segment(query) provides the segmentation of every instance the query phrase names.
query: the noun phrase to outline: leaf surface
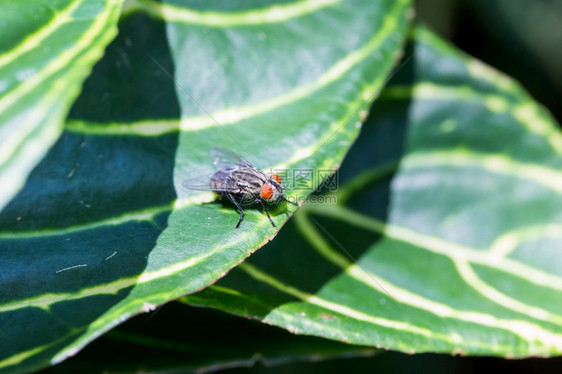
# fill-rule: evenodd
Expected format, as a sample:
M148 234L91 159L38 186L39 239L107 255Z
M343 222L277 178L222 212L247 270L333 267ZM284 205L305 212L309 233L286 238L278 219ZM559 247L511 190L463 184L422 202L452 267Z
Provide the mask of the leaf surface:
M122 0L60 0L48 2L34 0L27 2L8 0L0 4L0 107L0 212L24 185L29 174L61 134L69 109L79 93L83 82L103 53L106 46L116 35Z
M423 28L417 28L409 50L414 61L396 76L373 107L369 122L342 166L338 190L332 194L316 196L294 218L290 226L272 243L215 285L183 299L186 303L217 308L232 313L255 318L297 333L408 352L439 352L516 357L559 355L562 351L562 267L560 242L562 217L559 209L562 189L562 134L552 117L513 81L472 58L466 57Z
M277 229L272 227L260 208L250 207L239 230L234 229L239 215L233 206L216 201L212 193L182 189L182 181L214 172L208 154L210 147L223 146L238 152L262 169L319 168L333 172L358 134L359 111L365 110L388 76L403 47L408 21L409 1L382 1L373 6L369 1L284 2L255 9L243 2L239 7L203 9L184 3L128 2L119 25L119 34L86 82L82 93L72 107L64 134L30 176L26 185L0 216L0 314L0 331L10 337L0 343L0 367L7 371L27 371L58 362L73 354L99 335L132 316L173 299L208 286L272 238L295 210L295 206L270 207ZM305 179L306 190L289 190L293 197L306 196L319 182Z

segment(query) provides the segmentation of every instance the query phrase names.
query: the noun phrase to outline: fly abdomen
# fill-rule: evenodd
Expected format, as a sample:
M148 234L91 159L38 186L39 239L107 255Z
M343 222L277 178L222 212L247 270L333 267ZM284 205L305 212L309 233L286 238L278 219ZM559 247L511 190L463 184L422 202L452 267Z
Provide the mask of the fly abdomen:
M236 194L240 192L239 188L227 170L219 170L211 177L210 182L210 186L212 191L219 193L223 193L227 192Z
M211 190L220 193L228 193L239 196L245 200L253 200L259 198L259 195L262 188L267 179L266 175L259 170L252 168L235 166L222 169L216 172L211 178Z

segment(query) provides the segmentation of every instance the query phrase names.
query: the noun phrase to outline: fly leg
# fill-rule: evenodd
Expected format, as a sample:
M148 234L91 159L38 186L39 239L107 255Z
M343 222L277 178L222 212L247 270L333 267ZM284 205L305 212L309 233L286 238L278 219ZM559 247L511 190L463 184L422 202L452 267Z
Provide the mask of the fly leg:
M275 228L276 226L273 221L265 205L261 199L257 199L257 200L261 205L269 220L273 227Z
M238 229L243 219L243 209L236 199L230 194L228 193L226 194L229 199L236 207L239 211L240 213L239 220L236 226L236 229Z
M285 202L292 204L299 207L302 206L298 203L296 203L287 199L285 196L281 196L280 199Z

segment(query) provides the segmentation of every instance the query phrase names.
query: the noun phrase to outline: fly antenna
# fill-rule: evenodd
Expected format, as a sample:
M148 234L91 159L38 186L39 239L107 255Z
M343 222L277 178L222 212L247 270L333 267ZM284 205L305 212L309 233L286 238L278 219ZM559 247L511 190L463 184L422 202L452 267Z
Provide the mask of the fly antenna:
M280 199L285 202L292 204L299 207L303 205L299 202L294 202L290 200L285 196L281 196Z

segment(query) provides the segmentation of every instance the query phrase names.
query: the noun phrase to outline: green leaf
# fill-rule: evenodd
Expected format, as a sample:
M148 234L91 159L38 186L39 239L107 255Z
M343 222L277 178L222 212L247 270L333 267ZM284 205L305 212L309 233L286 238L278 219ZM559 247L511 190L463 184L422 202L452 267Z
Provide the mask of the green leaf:
M86 0L28 1L5 0L0 5L0 111L0 210L7 205L24 184L29 173L43 157L62 132L65 118L71 105L80 91L81 85L90 72L94 64L101 57L106 46L115 37L122 0Z
M391 82L371 111L372 117L341 168L341 186L335 194L315 197L325 203L307 203L285 230L272 243L213 286L182 300L190 304L211 307L254 318L295 332L407 352L443 352L514 357L559 355L562 351L562 261L560 257L562 172L562 135L552 117L511 80L479 62L460 53L423 28L417 28L410 52L414 60Z
M174 371L179 372L212 372L227 368L254 366L259 363L267 367L295 362L312 361L316 362L330 359L375 356L378 352L375 348L355 346L310 336L297 336L280 329L253 321L202 308L191 308L179 303L170 303L153 313L138 316L119 326L96 340L77 355L58 365L43 371L49 373L148 372Z
M71 110L64 134L30 176L24 188L0 215L0 332L14 338L0 340L0 369L7 371L28 371L61 361L109 329L136 314L153 309L157 305L210 285L273 237L294 211L296 207L280 205L271 212L278 229L272 227L260 208L247 209L240 230L234 230L239 215L233 206L214 201L212 193L184 190L181 181L213 172L208 148L220 145L241 153L259 168L336 168L359 132L357 121L387 77L402 49L408 24L409 1L386 1L375 4L359 0L323 1L302 0L254 9L247 4L215 5L216 9L183 8L176 4L145 1L128 3L119 26L119 34L84 85L83 90ZM307 191L295 191L293 197L306 196Z

